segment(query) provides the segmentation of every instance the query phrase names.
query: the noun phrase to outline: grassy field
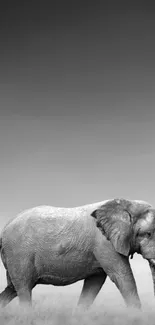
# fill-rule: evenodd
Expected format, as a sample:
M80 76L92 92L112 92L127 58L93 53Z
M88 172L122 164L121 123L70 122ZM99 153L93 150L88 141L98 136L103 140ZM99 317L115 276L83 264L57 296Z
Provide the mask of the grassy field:
M53 301L49 303L48 299L52 298L50 295L45 298L42 294L39 299L34 303L34 309L32 313L28 313L23 315L19 309L12 306L8 307L4 310L0 312L0 324L18 325L19 324L28 325L32 324L43 325L57 325L61 324L64 325L68 325L72 324L79 325L95 324L100 325L100 324L104 325L114 325L143 324L154 325L154 320L155 314L153 311L153 307L146 310L140 313L133 310L125 310L122 308L115 308L114 306L103 308L104 304L93 307L90 311L85 314L81 312L77 312L73 314L73 308L71 298L67 297L67 299L60 297L58 301L57 298L59 297L53 296L54 302Z
M0 324L18 325L19 324L27 325L32 324L43 325L43 324L47 325L51 324L56 325L62 324L63 325L76 324L85 325L98 324L96 325L105 324L115 325L120 324L124 325L133 324L154 324L155 316L155 302L153 294L152 281L150 271L146 261L145 261L137 255L131 263L134 274L137 284L139 293L142 303L142 311L140 312L130 309L126 309L123 300L114 284L108 279L99 294L92 308L86 313L75 310L76 305L82 285L82 281L73 285L65 287L41 286L38 285L33 291L33 311L26 313L23 315L18 304L18 298L14 299L6 308L0 310ZM0 291L4 289L6 283L5 278L5 273L2 264L0 266Z

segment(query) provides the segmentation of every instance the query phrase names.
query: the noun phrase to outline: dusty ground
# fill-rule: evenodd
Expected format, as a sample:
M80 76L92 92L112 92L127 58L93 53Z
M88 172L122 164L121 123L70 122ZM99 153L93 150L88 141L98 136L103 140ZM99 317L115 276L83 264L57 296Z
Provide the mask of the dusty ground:
M65 325L74 324L90 324L108 324L112 325L123 324L154 324L155 314L155 300L153 294L152 281L150 271L146 261L137 255L131 263L136 280L143 307L142 312L138 312L133 310L127 310L122 299L119 292L113 283L108 279L97 298L90 311L86 313L75 312L75 308L80 292L82 286L82 282L66 287L38 286L33 290L33 312L23 315L18 306L18 298L14 299L5 309L0 309L0 324L18 325L19 324L27 325L31 324L36 325L61 324ZM4 289L6 283L5 278L5 272L3 267L0 263L0 291Z

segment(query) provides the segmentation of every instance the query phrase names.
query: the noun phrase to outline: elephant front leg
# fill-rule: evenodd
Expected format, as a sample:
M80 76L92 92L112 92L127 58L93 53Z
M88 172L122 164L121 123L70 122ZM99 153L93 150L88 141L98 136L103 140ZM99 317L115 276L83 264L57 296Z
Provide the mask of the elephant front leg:
M141 304L137 290L136 284L131 269L128 267L127 269L126 267L127 273L117 273L117 270L115 270L109 271L109 276L112 281L112 283L113 281L120 292L128 308L129 307L134 307L139 309L141 308Z
M81 294L78 302L78 306L82 307L82 308L86 309L90 307L94 301L101 288L105 281L107 276L105 272L104 271L99 274L92 275L85 279L84 282Z
M103 252L103 248L99 250L99 247L96 249L94 254L97 259L104 270L109 277L115 284L119 290L125 302L128 307L132 307L141 308L141 303L139 297L135 280L130 266L128 258L118 253L112 248L110 242L108 247Z

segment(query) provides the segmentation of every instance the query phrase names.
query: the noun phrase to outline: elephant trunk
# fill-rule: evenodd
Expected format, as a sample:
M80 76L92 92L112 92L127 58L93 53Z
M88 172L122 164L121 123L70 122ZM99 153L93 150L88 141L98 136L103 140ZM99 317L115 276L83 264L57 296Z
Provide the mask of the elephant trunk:
M150 259L149 262L150 267L153 281L154 293L155 296L155 259Z

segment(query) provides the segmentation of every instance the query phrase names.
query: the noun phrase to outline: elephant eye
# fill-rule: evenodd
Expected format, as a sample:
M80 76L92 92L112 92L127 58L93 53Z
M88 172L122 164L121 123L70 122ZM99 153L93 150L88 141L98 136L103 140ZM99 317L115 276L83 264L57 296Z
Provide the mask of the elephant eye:
M146 232L146 237L149 238L151 237L151 232Z

